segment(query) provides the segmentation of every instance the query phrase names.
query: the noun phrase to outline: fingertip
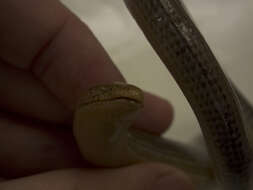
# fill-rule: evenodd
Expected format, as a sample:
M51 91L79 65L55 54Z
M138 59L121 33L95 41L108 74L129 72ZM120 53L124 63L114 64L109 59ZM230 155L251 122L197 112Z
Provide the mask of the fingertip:
M162 133L168 129L172 122L174 113L173 108L169 101L163 98L157 96L147 92L144 95L144 108L141 112L140 116L137 120L135 124L136 128L143 129L149 131L153 133L158 133L158 134Z

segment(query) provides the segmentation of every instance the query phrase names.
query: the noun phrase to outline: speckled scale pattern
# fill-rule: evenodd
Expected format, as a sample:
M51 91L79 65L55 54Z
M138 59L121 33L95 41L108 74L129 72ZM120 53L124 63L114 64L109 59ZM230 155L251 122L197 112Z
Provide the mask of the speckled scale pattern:
M132 85L117 82L112 84L99 85L89 89L87 93L80 99L77 106L80 107L87 104L90 104L103 101L108 101L118 99L128 99L137 102L141 103L143 100L143 95L142 91L138 88Z
M211 50L195 25L192 21L183 7L180 1L176 0L125 0L126 4L147 38L163 62L169 70L179 85L190 104L197 117L208 145L209 152L213 159L218 177L224 186L234 188L247 189L250 176L251 150L244 130L237 97L232 90L231 86L224 74Z

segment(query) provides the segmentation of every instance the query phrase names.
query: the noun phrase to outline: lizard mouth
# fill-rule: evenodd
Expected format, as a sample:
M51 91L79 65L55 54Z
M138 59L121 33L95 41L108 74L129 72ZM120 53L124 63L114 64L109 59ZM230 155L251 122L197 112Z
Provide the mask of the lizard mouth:
M98 103L107 102L118 100L127 100L131 102L139 104L143 104L143 92L138 88L132 85L127 84L123 83L112 83L114 84L100 85L96 86L89 89L87 93L81 98L78 104L78 106L79 106Z

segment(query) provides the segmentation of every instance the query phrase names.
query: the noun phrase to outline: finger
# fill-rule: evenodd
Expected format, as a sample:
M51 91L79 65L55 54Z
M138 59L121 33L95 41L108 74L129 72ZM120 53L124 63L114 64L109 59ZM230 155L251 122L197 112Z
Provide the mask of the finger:
M37 119L57 123L71 123L72 117L72 112L62 105L59 100L48 91L42 84L26 71L19 70L2 63L0 63L0 74L1 78L0 83L0 105L1 109L11 112L15 112L31 118L28 119ZM149 130L158 133L160 133L167 129L171 122L173 118L173 112L172 107L167 101L149 93L145 93L144 104L144 109L142 112L142 117L140 117L136 125L137 127ZM147 121L144 119L148 119Z
M17 0L6 1L0 2L1 11L0 16L0 23L5 27L0 33L0 55L4 61L19 68L31 69L41 81L43 81L47 88L69 107L74 108L76 100L79 98L80 93L84 91L91 86L98 83L108 83L119 80L123 80L123 78L118 70L112 63L109 57L87 26L84 24L57 0L26 0L21 2Z
M145 93L144 96L144 109L142 110L141 117L139 117L134 126L138 128L146 130L153 133L160 134L167 130L168 128L171 124L173 120L173 113L174 113L172 105L166 100L149 93Z
M39 0L26 0L21 3L17 0L9 0L11 1L0 2L0 24L5 27L0 32L0 56L3 64L8 63L19 68L25 68L29 70L34 66L34 70L42 70L48 66L53 65L57 62L56 70L60 72L60 75L50 76L48 80L55 80L57 88L50 92L58 98L64 96L68 97L66 101L60 102L74 108L76 99L76 91L86 84L93 85L97 82L111 82L117 80L123 80L123 78L117 69L112 63L109 57L105 52L86 25L85 25L57 0L47 0L43 1ZM26 97L34 100L40 100L31 95L36 89L29 87L24 92L31 93ZM12 81L17 83L19 78L17 77ZM10 81L11 76L7 78L10 80L2 80L2 82ZM12 98L5 96L11 103ZM3 85L3 91L6 89L6 85ZM48 90L49 85L44 85ZM54 50L54 44L56 52L51 52ZM58 86L59 81L62 85ZM55 82L48 82L51 84ZM3 93L8 95L10 93ZM43 100L41 104L45 102ZM21 88L22 86L15 91Z
M62 109L63 105L73 111L75 104L81 95L90 87L96 84L107 83L124 80L122 76L109 57L87 26L84 24L58 1L54 0L25 0L21 2L17 0L0 1L0 24L5 27L0 32L0 56L3 63L27 70L31 70L43 84L44 88L48 90L53 97L63 104L58 106L50 104L46 102L48 98L43 99L46 95L41 97L33 96L33 92L37 90L35 85L29 86L19 85L18 78L13 77L6 80L17 85L9 85L12 89L7 89L5 84L2 88L3 96L1 101L3 106L14 111L17 105L19 112L27 112L37 116L44 115L44 118L48 118L45 107L46 104L50 114L54 110ZM171 121L171 117L160 117L164 114L151 114L152 117L141 120L143 126L148 126L155 121L157 126L161 126L164 130ZM66 112L67 109L60 113L52 114L58 116L57 120L65 120L72 112ZM159 103L160 100L155 100L158 106L165 104L165 114L168 109L169 104ZM20 93L14 93L15 89L19 92L21 88L25 92L23 96L19 96ZM156 105L151 102L147 101L146 105L153 104L149 107L154 108ZM27 106L27 101L18 101L16 100L31 100L30 106ZM152 110L146 109L142 115L148 114ZM44 113L40 115L40 110ZM155 119L156 115L159 118ZM163 109L159 111L162 113ZM12 94L12 96L7 95Z
M15 190L36 189L40 190L44 189L53 190L80 190L84 189L95 190L106 190L104 189L117 190L119 189L124 190L165 190L169 189L174 190L193 190L192 185L189 179L185 175L178 171L172 168L163 165L153 164L142 164L129 167L119 169L109 170L79 170L77 169L61 171L57 171L24 178L20 179L3 182L0 185L0 189L7 190Z
M0 63L0 74L1 78L0 83L0 105L1 109L11 112L15 112L31 118L28 119L37 119L57 123L71 123L72 117L72 112L62 105L59 100L48 91L42 84L26 71L19 70L2 63ZM173 112L172 107L167 101L149 93L145 93L144 104L144 110L142 111L142 115L136 123L136 126L140 128L146 129L153 132L160 133L167 129L172 121L173 117Z
M48 124L43 124L25 121L20 118L12 117L7 118L6 115L1 114L0 117L0 166L0 177L9 178L20 177L51 170L66 168L81 167L87 166L80 154L70 129L65 129L59 130L60 126L48 126Z

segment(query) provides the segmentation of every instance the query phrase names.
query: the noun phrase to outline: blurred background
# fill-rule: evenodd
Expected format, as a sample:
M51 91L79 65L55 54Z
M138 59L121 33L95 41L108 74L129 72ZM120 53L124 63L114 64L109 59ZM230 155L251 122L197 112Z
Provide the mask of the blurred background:
M166 69L152 49L127 10L122 0L63 0L61 1L82 19L89 26L108 52L129 83L135 84L143 89L164 97L174 105L175 111L175 118L171 128L165 135L168 137L188 143L194 139L200 132L198 123L189 105L171 75ZM237 0L183 0L189 10L195 22L206 39L219 61L224 70L232 79L252 103L253 101L253 75L252 77L253 65L251 63L253 59L253 23L251 19L253 16L253 0L247 0L239 1Z

